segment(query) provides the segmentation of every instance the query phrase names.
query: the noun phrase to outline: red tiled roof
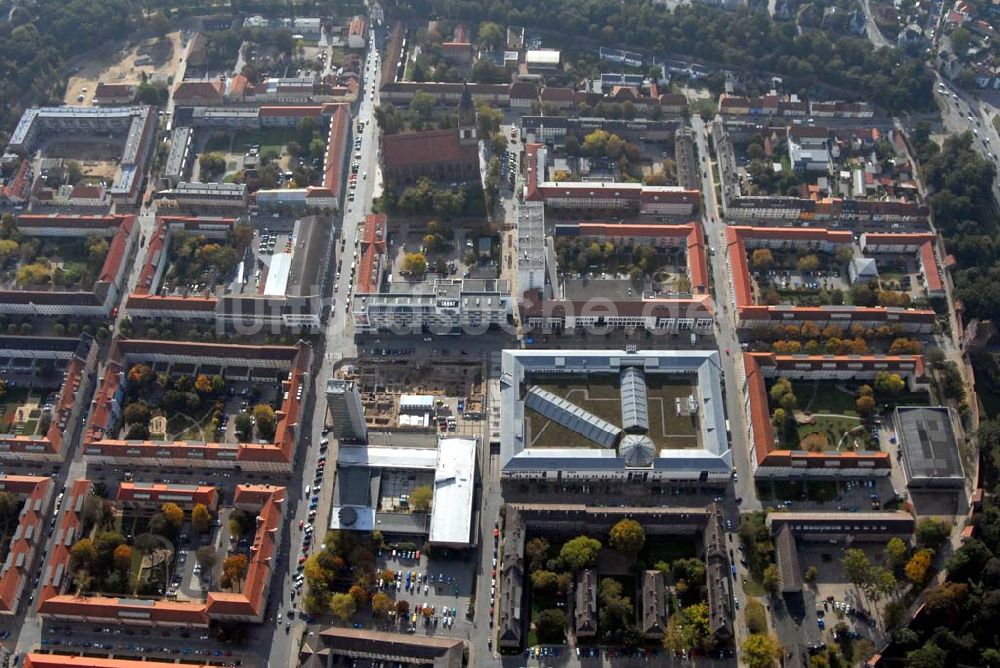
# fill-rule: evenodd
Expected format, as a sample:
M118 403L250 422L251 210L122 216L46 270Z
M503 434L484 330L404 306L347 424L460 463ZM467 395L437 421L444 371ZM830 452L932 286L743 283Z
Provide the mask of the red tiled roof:
M222 102L223 91L221 83L213 80L211 81L206 80L204 81L184 81L178 84L174 91L173 98L175 102L195 102L202 101L220 103Z
M799 462L807 468L827 468L831 466L842 468L853 468L865 466L871 468L891 468L891 460L888 452L824 452L816 453L800 451L776 450L766 385L764 366L775 368L777 372L795 379L795 371L801 369L804 363L814 368L829 368L829 364L840 365L854 365L860 362L869 366L858 371L871 371L873 375L883 368L875 364L888 364L891 369L905 371L912 368L917 376L923 375L924 364L921 356L892 356L872 355L850 356L803 355L785 356L768 353L743 353L750 427L753 440L754 456L758 465L787 467Z
M383 164L389 169L420 165L440 163L465 162L478 160L478 151L475 143L462 144L459 140L459 129L447 129L422 132L391 135L383 136Z
M921 244L920 251L920 256L924 274L929 292L939 292L943 290L943 285L941 279L934 252L934 243L931 239Z
M329 190L338 200L338 206L342 204L343 184L343 172L348 143L348 137L350 130L350 113L348 105L338 104L331 117L327 150L324 162L324 168L323 187Z
M574 102L576 93L572 88L564 87L551 87L547 86L541 90L540 99L544 102Z
M190 485L181 486L163 483L138 484L133 482L123 482L119 484L116 501L133 503L139 505L153 505L158 506L164 501L171 501L185 509L189 509L196 504L202 504L213 510L218 504L218 491L216 487L205 485L197 485L192 489Z
M45 541L43 526L46 517L47 503L53 483L51 478L28 476L2 476L0 480L0 490L12 493L24 502L19 519L18 527L13 536L0 572L0 611L7 613L14 612L25 585L32 575L28 569L32 567L33 555L38 546Z
M544 201L544 195L540 192L539 183L542 177L539 176L538 151L542 145L535 143L526 144L525 151L525 190L524 197L525 201Z
M192 456L211 461L226 460L237 464L243 461L268 462L286 465L290 463L302 406L297 396L299 387L304 386L312 351L304 344L297 346L253 346L230 344L160 341L118 338L114 340L106 358L105 372L94 395L92 412L84 440L85 446L92 452L114 457L151 457L159 459L182 459L189 461ZM135 441L118 440L105 432L109 427L113 399L120 385L126 353L139 357L158 354L223 357L244 361L259 359L288 359L290 363L289 377L282 381L282 390L288 394L277 414L276 438L270 443L241 443L237 445L210 443ZM237 457L226 456L234 451Z

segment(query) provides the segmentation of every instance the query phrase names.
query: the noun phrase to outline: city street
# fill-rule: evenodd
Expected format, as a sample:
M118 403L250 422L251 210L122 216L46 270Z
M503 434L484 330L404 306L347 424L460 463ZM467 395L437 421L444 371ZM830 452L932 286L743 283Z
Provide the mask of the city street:
M296 665L300 636L321 629L320 624L309 627L298 612L299 597L291 605L291 595L298 559L302 554L302 531L298 529L299 522L307 520L308 506L302 499L303 476L309 477L315 471L319 453L317 445L321 439L326 417L325 384L340 360L356 357L352 320L345 306L350 299L354 281L349 266L358 242L360 227L378 191L378 134L373 111L378 104L375 83L379 80L380 63L374 56L375 50L370 49L366 58L357 112L351 126L355 129L359 120L364 122L359 173L369 173L369 179L359 179L354 202L344 201L339 238L333 240L336 263L342 267L339 279L335 279L335 267L330 267L329 274L335 285L323 339L313 352L319 359L311 395L312 411L305 420L303 442L299 448L294 469L302 474L290 481L287 540L283 547L272 584L269 615L273 625L273 637L270 649L270 665L275 666ZM319 549L328 524L337 467L330 463L325 469L319 494L318 513L313 522L317 537L312 547ZM336 463L338 443L334 438L326 455L328 462ZM372 37L378 43L382 38L381 33L373 28ZM283 613L282 624L273 621L277 613ZM291 628L286 631L285 619L291 620Z

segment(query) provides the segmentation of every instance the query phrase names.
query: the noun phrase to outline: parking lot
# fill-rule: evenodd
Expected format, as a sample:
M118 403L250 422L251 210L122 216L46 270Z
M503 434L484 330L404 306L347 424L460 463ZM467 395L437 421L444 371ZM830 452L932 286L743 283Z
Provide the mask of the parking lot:
M468 613L474 591L477 563L472 557L440 558L427 555L415 550L388 550L381 550L377 558L377 568L380 573L389 568L397 574L397 582L394 586L383 581L379 590L384 591L395 601L406 601L409 605L409 618L396 620L402 630L425 635L438 634L467 637L473 625Z

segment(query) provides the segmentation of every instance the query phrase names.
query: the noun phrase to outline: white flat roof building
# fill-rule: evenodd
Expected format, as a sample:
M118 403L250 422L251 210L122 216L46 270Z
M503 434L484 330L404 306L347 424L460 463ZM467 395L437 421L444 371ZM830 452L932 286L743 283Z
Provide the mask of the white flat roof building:
M472 513L477 440L468 438L441 438L438 445L438 458L435 472L433 501L429 540L432 545L463 549L471 546Z

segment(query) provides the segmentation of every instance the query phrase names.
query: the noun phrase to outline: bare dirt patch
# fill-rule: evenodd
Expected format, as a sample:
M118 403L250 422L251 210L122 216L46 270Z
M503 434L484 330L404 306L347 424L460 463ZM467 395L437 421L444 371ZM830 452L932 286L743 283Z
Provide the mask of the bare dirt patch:
M122 49L96 58L79 67L79 71L69 78L64 99L65 103L74 105L83 104L90 105L93 101L94 90L99 82L110 83L137 83L141 81L143 71L150 77L156 75L171 77L177 69L182 53L180 31L170 33L163 38L152 38L126 50L123 56ZM83 94L83 101L77 100Z

